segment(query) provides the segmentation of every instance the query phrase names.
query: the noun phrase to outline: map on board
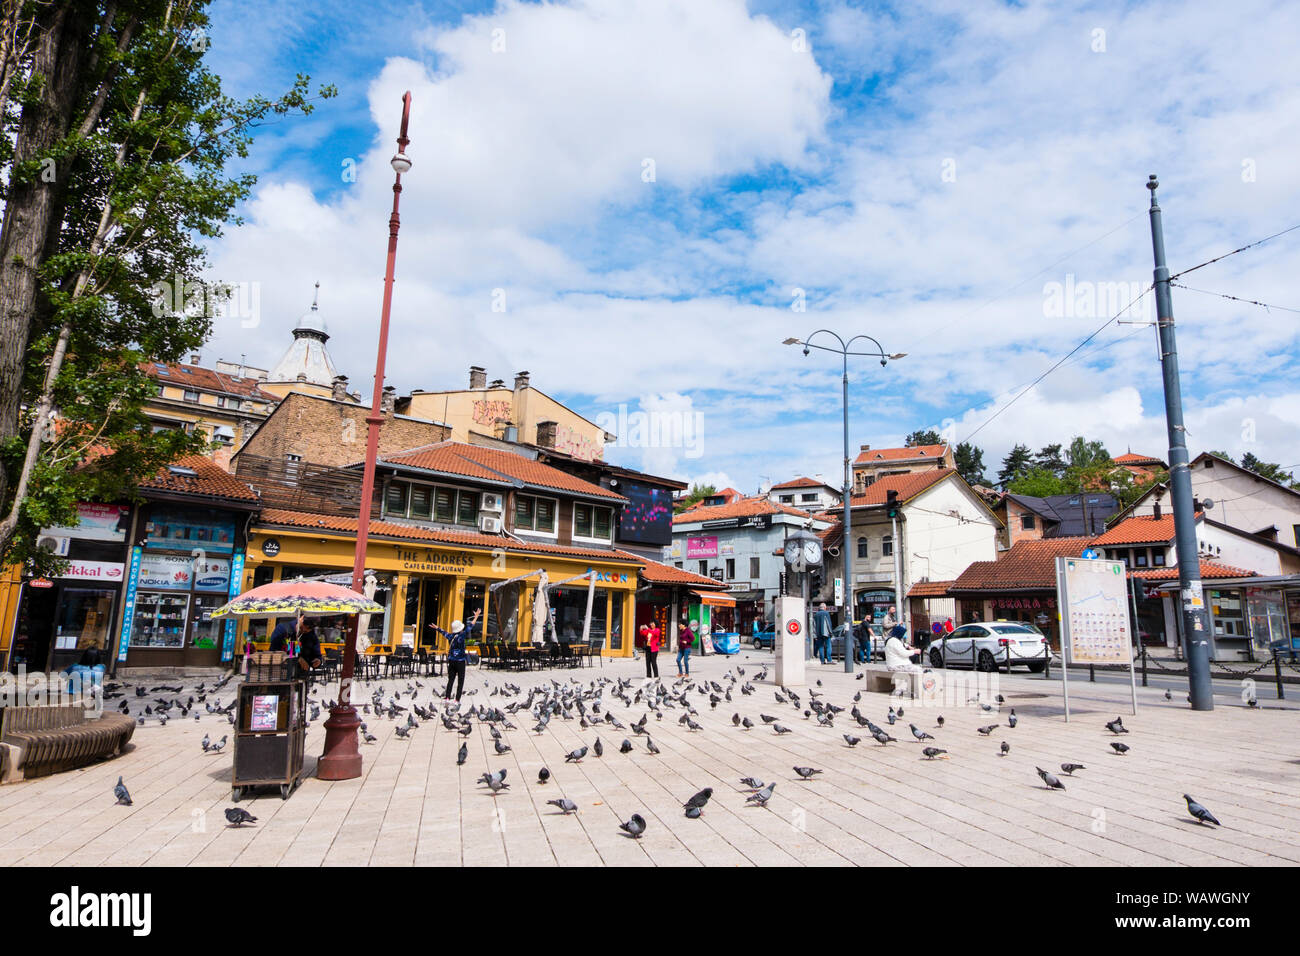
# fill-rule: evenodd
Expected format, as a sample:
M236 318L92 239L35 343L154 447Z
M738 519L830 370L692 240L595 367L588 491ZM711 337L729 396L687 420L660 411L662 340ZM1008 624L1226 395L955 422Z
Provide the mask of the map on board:
M1129 613L1127 576L1123 562L1110 560L1057 557L1058 606L1061 610L1062 651L1068 664L1129 664L1131 660L1131 626Z

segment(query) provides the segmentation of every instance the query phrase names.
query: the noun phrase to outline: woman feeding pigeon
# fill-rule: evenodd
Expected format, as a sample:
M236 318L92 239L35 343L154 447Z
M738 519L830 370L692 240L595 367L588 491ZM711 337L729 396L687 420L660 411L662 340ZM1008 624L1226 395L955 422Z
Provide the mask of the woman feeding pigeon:
M466 641L472 634L473 629L481 614L480 609L475 611L469 622L465 624L458 620L452 622L450 631L446 631L434 624L428 625L449 642L447 664L448 682L443 699L451 699L453 682L456 686L455 700L459 701L462 695L467 662Z

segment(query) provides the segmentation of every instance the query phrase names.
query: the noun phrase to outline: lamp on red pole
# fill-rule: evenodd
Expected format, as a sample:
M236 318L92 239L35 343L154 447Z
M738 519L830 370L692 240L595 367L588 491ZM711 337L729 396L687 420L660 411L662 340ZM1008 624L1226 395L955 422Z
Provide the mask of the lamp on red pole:
M410 170L412 164L405 152L409 140L407 135L411 95L408 90L403 97L403 109L397 152L390 161L396 175L393 191L393 203L389 223L389 240L372 404L367 419L368 431L351 589L360 592L363 586L380 427L384 420L381 408L396 252L399 227L399 207L402 175ZM317 763L317 777L327 780L353 779L360 776L362 764L358 743L359 718L351 702L351 689L356 660L358 616L353 614L344 651L338 702L325 723L326 735L324 752Z

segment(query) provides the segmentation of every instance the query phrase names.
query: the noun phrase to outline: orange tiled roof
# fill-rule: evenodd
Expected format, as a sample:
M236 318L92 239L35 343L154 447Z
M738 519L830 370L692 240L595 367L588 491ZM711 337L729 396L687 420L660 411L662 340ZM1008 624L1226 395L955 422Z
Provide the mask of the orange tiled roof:
M1103 547L1147 543L1162 543L1175 540L1175 523L1172 513L1165 512L1159 519L1152 516L1132 516L1123 520L1093 539L1093 545ZM1203 512L1197 512L1197 519L1203 517Z
M801 477L792 480L770 486L773 491L780 489L793 488L827 487L824 482L819 482L811 478L805 477Z
M861 451L855 460L855 464L868 464L882 462L897 462L915 460L935 460L942 459L948 446L943 444L936 445L923 445L898 448L883 448Z
M658 585L687 585L693 588L702 588L725 589L725 585L708 577L669 565L648 559L639 559L645 562L640 573L647 583Z
M812 517L808 512L785 505L773 502L765 496L742 498L726 504L711 506L701 504L673 517L674 524L771 514L787 514L805 518Z
M954 469L937 469L903 475L893 475L880 478L865 488L862 494L851 497L851 505L855 507L886 504L888 490L897 491L899 501L904 502L951 475L957 474Z
M140 482L141 489L256 502L260 497L249 485L224 469L211 459L198 455L183 456L167 468L162 469L154 476ZM195 474L177 474L170 470L171 467L187 469Z
M509 537L484 534L474 531L445 530L404 525L395 522L371 520L369 527L370 535L514 551L522 551L605 561L620 561L639 562L644 560L622 551L567 547L515 540ZM356 534L358 518L295 511L283 509L264 509L256 525L271 525Z
M1256 572L1214 562L1202 558L1199 562L1201 578L1207 580L1254 577ZM1179 574L1177 566L1167 566L1159 568L1149 568L1135 569L1129 572L1129 577L1140 579L1144 581L1173 580L1178 578Z
M1153 457L1134 453L1127 453L1114 458L1113 463L1121 465L1164 465L1161 460Z
M249 377L239 378L222 372L182 363L161 363L147 362L141 364L141 368L151 378L160 383L186 388L232 395L273 404L279 401L279 396L262 390L257 379Z
M1056 584L1055 559L1059 556L1079 556L1089 544L1089 539L1083 536L1019 540L997 560L974 562L951 584L950 591L973 591L1035 589L1054 589Z
M535 487L564 491L579 495L606 499L612 502L626 502L626 497L527 457L499 449L450 441L384 455L382 461L433 472L478 479L499 483L514 479Z
M908 597L942 597L947 595L949 588L956 582L951 580L939 581L917 582L907 591Z

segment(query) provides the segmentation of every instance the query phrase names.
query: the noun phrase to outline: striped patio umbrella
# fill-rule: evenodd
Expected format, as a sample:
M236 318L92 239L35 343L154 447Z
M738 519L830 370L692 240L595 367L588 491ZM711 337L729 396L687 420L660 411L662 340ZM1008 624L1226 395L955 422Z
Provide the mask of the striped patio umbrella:
M251 589L212 612L212 618L234 615L249 617L268 617L301 613L309 615L362 614L383 613L384 607L362 594L345 587L318 581L292 580L268 584Z

